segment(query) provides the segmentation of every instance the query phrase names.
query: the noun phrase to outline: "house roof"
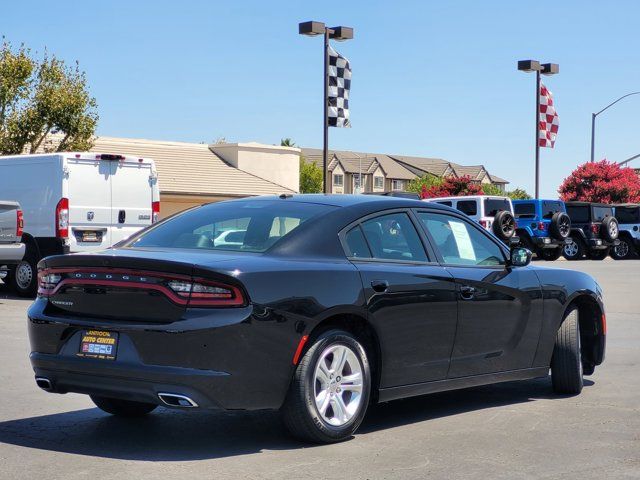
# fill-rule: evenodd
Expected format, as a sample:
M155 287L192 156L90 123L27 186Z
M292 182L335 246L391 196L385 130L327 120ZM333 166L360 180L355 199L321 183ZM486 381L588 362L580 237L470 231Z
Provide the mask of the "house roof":
M328 169L332 170L332 165L336 159L348 173L359 173L361 167L363 173L374 173L378 165L383 169L387 178L396 179L411 180L417 176L409 171L387 155L348 151L337 151L329 150L330 164ZM302 153L306 160L311 161L320 167L322 167L323 153L322 149L303 148Z
M292 193L289 189L231 166L210 150L206 144L109 137L97 137L91 152L126 154L152 158L155 162L158 174L160 191L166 193L235 196Z

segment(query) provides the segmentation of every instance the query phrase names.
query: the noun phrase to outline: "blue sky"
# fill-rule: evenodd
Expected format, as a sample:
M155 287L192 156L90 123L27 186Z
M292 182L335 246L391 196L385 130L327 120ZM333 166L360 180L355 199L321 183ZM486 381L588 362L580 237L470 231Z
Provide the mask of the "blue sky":
M578 164L589 159L590 115L624 93L640 90L639 38L637 31L640 3L635 1L450 1L372 1L152 1L70 2L9 2L3 6L0 33L15 44L24 43L41 53L45 48L68 61L80 61L99 105L99 135L208 142L223 136L229 141L257 141L271 144L289 136L302 146L321 147L322 137L322 40L297 35L297 22L311 19L355 27L355 39L334 46L352 62L351 129L330 129L331 148L439 157L463 164L480 164L516 185L533 192L534 116L534 75L516 71L516 60L531 58L560 64L560 74L546 79L561 119L556 149L542 149L542 195L555 197L558 184ZM640 153L640 94L625 100L597 118L596 157L619 161Z

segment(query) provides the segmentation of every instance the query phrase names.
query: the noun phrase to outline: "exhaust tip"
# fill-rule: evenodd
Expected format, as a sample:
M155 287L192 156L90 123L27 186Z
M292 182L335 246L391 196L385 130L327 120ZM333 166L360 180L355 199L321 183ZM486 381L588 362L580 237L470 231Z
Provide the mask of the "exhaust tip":
M36 377L35 380L37 385L42 389L46 391L52 391L53 388L52 383L48 378L44 377Z
M188 397L183 395L171 393L158 393L159 399L165 404L172 407L189 408L194 408L199 406L195 401Z

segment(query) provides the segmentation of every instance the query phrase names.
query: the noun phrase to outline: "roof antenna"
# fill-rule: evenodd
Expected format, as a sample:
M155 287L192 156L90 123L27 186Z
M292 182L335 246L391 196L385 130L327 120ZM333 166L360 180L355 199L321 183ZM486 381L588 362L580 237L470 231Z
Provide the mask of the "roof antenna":
M285 199L290 198L294 195L291 194L283 193L279 195L280 200L281 199Z

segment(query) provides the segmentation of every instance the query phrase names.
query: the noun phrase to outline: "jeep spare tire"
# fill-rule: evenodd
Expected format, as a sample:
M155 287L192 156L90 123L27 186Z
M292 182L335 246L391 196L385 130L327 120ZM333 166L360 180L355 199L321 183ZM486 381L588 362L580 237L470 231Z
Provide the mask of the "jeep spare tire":
M601 237L607 241L612 242L617 239L619 234L619 230L618 223L616 218L611 216L606 216L602 221L601 228L600 226Z
M562 212L555 212L552 217L551 222L549 228L549 232L552 237L557 240L564 240L569 237L570 232L571 228L571 222L570 218L566 213Z
M507 242L510 238L514 236L516 228L516 225L514 217L511 213L507 211L501 210L496 213L492 226L493 232L497 237L503 241Z

